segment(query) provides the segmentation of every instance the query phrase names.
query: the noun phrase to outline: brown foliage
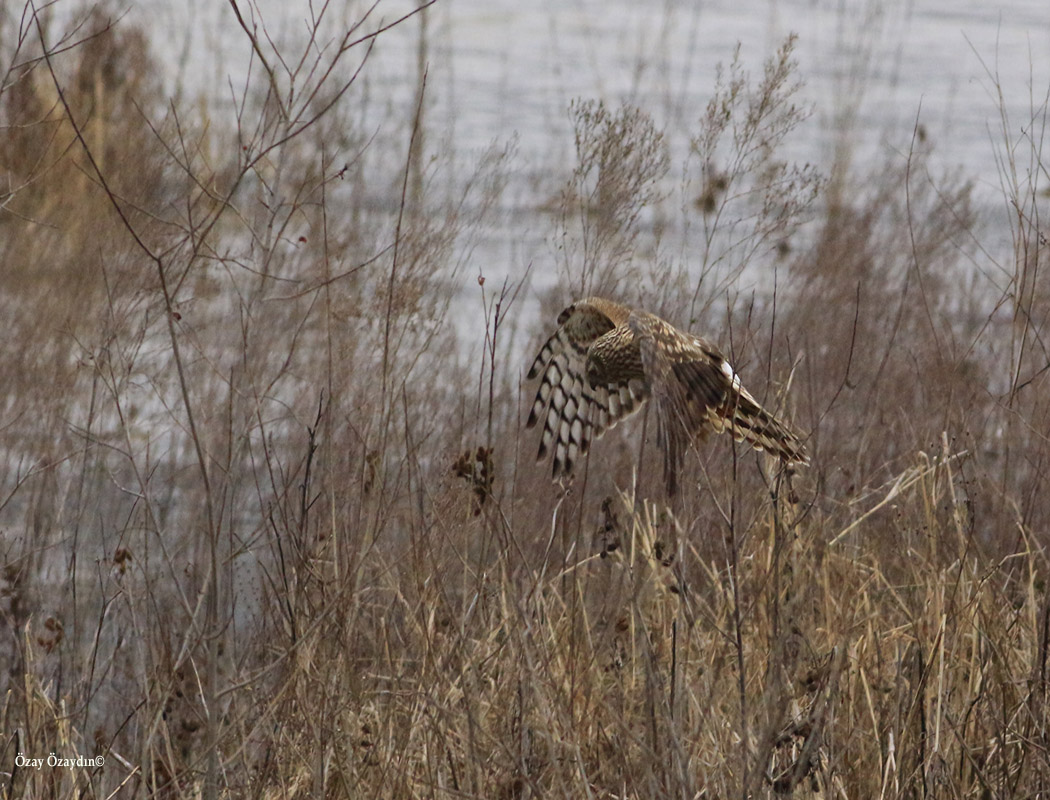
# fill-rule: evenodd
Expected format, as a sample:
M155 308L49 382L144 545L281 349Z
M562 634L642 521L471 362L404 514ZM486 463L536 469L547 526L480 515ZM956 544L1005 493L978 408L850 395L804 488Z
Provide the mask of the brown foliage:
M0 94L0 166L12 177L0 211L0 316L7 345L0 355L0 616L13 635L0 643L0 797L474 797L1041 796L1050 778L1044 756L1049 607L1046 594L1047 447L1045 243L1033 209L1037 185L1007 187L1015 242L1009 270L986 264L967 183L931 180L922 148L870 176L831 175L832 198L817 171L784 161L780 147L803 121L789 41L753 83L737 61L720 75L692 142L679 198L668 189L665 135L643 111L578 101L573 107L579 162L558 198L561 282L545 298L552 308L580 290L612 290L721 342L755 395L809 432L813 466L788 479L721 437L690 453L689 493L674 509L663 508L641 414L599 441L572 481L552 486L519 414L526 317L517 285L463 299L458 278L503 195L510 152L494 148L465 180L427 146L424 77L413 114L388 135L401 146L395 167L378 155L346 106L379 22L367 16L329 41L317 28L299 50L244 33L260 68L230 119L208 120L160 103L143 34L93 13L71 40L0 41L9 69ZM702 263L676 265L661 239L677 198L683 236ZM745 270L777 270L769 293L722 298ZM106 760L67 769L17 767L14 757L17 755ZM993 268L1004 284L983 283L974 263Z

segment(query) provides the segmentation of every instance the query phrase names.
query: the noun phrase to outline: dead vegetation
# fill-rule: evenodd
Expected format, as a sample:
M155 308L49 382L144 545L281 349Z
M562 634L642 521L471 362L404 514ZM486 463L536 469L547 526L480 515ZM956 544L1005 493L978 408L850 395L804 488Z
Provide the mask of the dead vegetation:
M578 159L554 222L562 284L544 302L551 309L579 291L615 290L721 342L760 399L807 429L814 466L783 486L757 456L714 439L690 459L692 493L669 516L636 418L602 440L574 483L552 487L521 427L522 286L478 286L479 303L454 294L478 228L493 221L512 161L504 149L482 155L471 177L453 176L425 139L425 73L398 129L402 157L393 169L345 109L381 24L370 16L334 36L319 24L298 48L244 34L260 68L229 119L202 119L167 103L135 64L151 57L143 35L97 11L67 33L29 6L0 25L0 167L7 178L0 200L0 319L7 344L0 353L0 615L9 634L0 643L0 797L520 798L537 797L1037 797L1047 793L1047 469L1046 237L1039 224L1039 142L1014 142L1000 158L1014 239L1009 264L984 249L968 183L929 175L924 143L871 175L833 175L833 198L817 171L785 162L780 145L804 121L789 41L755 81L736 62L717 80L678 189L667 186L668 154L658 125L639 109L574 104ZM702 264L680 264L662 249L661 224L676 206ZM724 295L743 270L777 269L768 295ZM50 755L105 760L70 769L25 766ZM466 343L451 311L477 317Z

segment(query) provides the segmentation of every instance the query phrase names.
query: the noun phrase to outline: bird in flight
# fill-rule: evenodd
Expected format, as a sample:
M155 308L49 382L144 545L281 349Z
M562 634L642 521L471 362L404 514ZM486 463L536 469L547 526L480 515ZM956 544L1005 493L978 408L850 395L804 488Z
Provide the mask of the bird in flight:
M595 296L571 303L558 317L558 329L544 344L528 372L528 380L543 375L526 426L531 429L543 418L543 429L537 460L542 460L553 450L553 478L570 474L578 457L587 453L590 443L652 398L656 408L657 442L664 455L664 476L669 496L677 493L677 476L691 442L702 440L708 432L731 432L736 440L745 441L789 464L810 463L800 436L789 425L761 407L714 344L698 336L680 331L655 315Z

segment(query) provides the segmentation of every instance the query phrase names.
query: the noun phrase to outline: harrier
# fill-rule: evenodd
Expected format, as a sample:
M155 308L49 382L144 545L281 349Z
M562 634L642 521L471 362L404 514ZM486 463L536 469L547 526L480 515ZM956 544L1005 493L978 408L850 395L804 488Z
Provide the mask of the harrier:
M730 431L734 437L789 463L808 464L809 460L799 434L761 406L742 385L739 377L715 345L701 337L680 331L655 315L632 309L603 298L591 297L572 303L558 318L559 328L543 346L526 377L543 376L527 422L530 429L543 417L544 427L537 459L543 460L553 448L553 477L570 474L577 458L587 453L591 441L637 410L652 396L655 404L659 446L664 455L664 476L669 496L677 492L677 476L690 443L702 440L708 432Z

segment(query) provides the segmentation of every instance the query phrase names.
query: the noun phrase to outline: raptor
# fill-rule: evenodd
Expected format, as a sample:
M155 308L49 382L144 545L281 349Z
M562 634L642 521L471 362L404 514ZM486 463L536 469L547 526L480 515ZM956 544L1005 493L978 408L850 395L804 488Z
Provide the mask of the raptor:
M652 399L655 405L658 444L664 455L664 477L669 496L677 493L679 472L688 448L711 432L729 432L737 439L769 453L785 464L809 464L802 437L754 399L718 348L703 337L681 331L657 316L596 296L573 302L558 317L558 328L542 347L526 377L532 379L543 376L526 424L529 429L544 421L537 460L543 460L553 450L553 478L570 474L577 459L587 453L591 442Z

